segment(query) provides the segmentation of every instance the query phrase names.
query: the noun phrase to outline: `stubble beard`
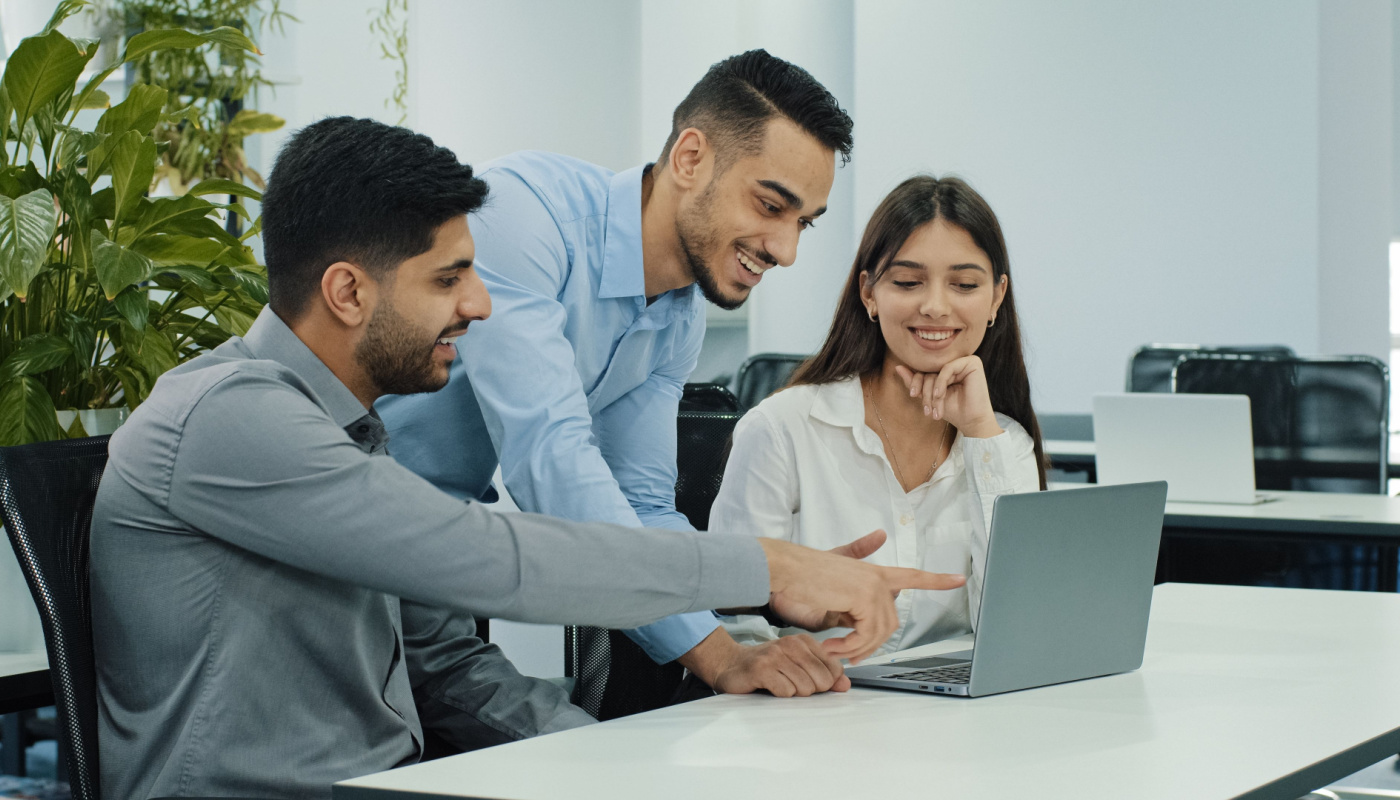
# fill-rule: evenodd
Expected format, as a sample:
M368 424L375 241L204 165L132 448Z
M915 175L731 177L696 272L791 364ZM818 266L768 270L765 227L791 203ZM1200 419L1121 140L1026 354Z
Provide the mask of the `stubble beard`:
M439 377L433 358L436 338L426 343L419 337L415 328L400 314L386 296L375 310L369 322L364 336L355 348L354 357L377 389L383 394L413 394L439 391L447 384L446 378Z

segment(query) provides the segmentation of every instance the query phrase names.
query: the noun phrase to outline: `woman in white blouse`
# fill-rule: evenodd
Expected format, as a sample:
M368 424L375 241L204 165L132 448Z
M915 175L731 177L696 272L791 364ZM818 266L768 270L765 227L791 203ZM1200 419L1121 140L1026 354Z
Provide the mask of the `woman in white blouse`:
M975 630L992 503L999 494L1044 489L1043 449L1030 395L1010 281L1006 247L998 221L984 199L960 179L917 176L900 184L879 206L867 226L827 338L819 353L800 367L788 387L755 406L738 424L723 482L709 519L713 530L746 530L819 548L842 546L851 531L884 529L888 540L867 559L878 564L968 575L967 587L943 592L905 592L896 600L902 627L876 654L900 650ZM774 627L762 616L729 617L725 625L738 640L752 642L800 631Z

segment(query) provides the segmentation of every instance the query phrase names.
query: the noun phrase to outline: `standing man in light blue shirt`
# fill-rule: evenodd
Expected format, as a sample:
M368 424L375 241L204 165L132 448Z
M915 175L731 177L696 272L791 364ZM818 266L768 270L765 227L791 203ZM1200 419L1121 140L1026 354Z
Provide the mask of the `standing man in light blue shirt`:
M852 122L829 92L801 68L756 49L715 64L677 108L661 162L616 173L566 156L537 152L515 153L488 165L481 175L491 186L492 202L471 217L480 273L497 309L492 321L472 327L445 391L387 398L378 405L397 445L394 457L439 487L461 498L491 500L497 456L508 491L522 509L578 520L692 530L675 506L676 418L683 385L696 365L705 330L703 299L729 309L740 306L768 268L794 262L799 234L824 212L838 156L849 159ZM676 660L717 691L803 695L850 686L839 663L808 636L745 647L733 641L708 612L675 616L627 633L659 664Z

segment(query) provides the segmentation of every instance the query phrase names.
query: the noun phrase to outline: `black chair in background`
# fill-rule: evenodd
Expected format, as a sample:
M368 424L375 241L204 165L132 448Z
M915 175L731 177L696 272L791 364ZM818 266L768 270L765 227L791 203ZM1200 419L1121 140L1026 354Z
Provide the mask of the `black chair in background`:
M683 394L678 407L680 412L741 412L743 408L734 394L725 386L712 383L686 383L683 388Z
M810 356L792 354L765 353L752 356L746 360L737 373L735 394L744 409L752 408L768 396L785 386L799 365L807 360Z
M1368 356L1294 357L1215 353L1180 356L1172 374L1176 392L1246 395L1250 398L1257 488L1279 490L1385 494L1388 461L1389 371L1383 362ZM1178 578L1230 578L1205 582L1255 583L1316 588L1373 590L1381 586L1381 574L1395 574L1397 548L1246 541L1236 537L1212 536L1210 541L1176 542L1169 548L1172 570L1191 569Z
M1291 348L1281 345L1249 345L1213 346L1190 344L1150 344L1142 346L1130 357L1127 379L1127 391L1167 393L1172 391L1171 384L1172 370L1180 356L1200 353L1211 354L1234 354L1290 357L1296 355Z
M42 443L0 449L0 515L41 616L57 714L59 738L73 800L98 800L97 695L88 577L89 531L96 492L106 463L108 436Z
M597 719L609 720L713 694L708 687L692 677L688 679L679 663L657 664L636 644L621 631L585 626L570 626L565 629L567 674L576 680L574 701ZM736 411L681 410L677 420L677 462L676 507L697 530L707 530L710 508L719 490L732 439L733 429L742 415ZM715 393L706 393L711 397L723 397Z

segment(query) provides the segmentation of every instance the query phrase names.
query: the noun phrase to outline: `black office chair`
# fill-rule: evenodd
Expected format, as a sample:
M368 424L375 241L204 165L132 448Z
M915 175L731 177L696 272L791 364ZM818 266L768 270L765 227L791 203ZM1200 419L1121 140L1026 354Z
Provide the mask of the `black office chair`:
M1292 357L1216 353L1180 356L1172 374L1176 392L1247 395L1250 399L1257 485L1261 489L1385 494L1388 462L1388 370L1385 364L1370 356ZM1228 577L1228 582L1320 588L1373 590L1379 586L1382 571L1389 573L1396 568L1397 548L1309 544L1230 542L1223 536L1172 549L1172 563L1183 563L1202 574Z
M98 800L97 693L88 584L88 537L94 498L106 463L108 436L0 448L0 515L40 613L57 711L58 730L74 800Z
M741 412L743 408L734 394L725 386L712 383L686 383L683 388L683 393L679 405L679 411Z
M743 409L752 408L768 396L785 386L795 371L809 356L792 354L764 353L755 355L746 360L737 374L735 393Z
M89 535L95 498L107 459L109 436L0 448L0 516L41 616L56 708L60 747L73 800L100 800L97 730L97 682L93 647L89 577ZM208 800L238 800L234 798L204 798Z
M597 719L608 720L713 694L704 684L693 678L686 679L684 669L675 662L658 665L623 632L588 626L570 626L565 630L567 676L576 679L574 701ZM677 461L676 508L699 530L707 530L710 508L719 490L732 439L733 429L742 414L731 411L680 411L677 421Z
M1290 357L1296 355L1291 348L1281 345L1247 345L1213 346L1193 344L1150 344L1142 346L1130 357L1126 387L1128 392L1148 392L1171 393L1171 375L1177 359L1184 355L1200 353L1213 354L1234 354Z

